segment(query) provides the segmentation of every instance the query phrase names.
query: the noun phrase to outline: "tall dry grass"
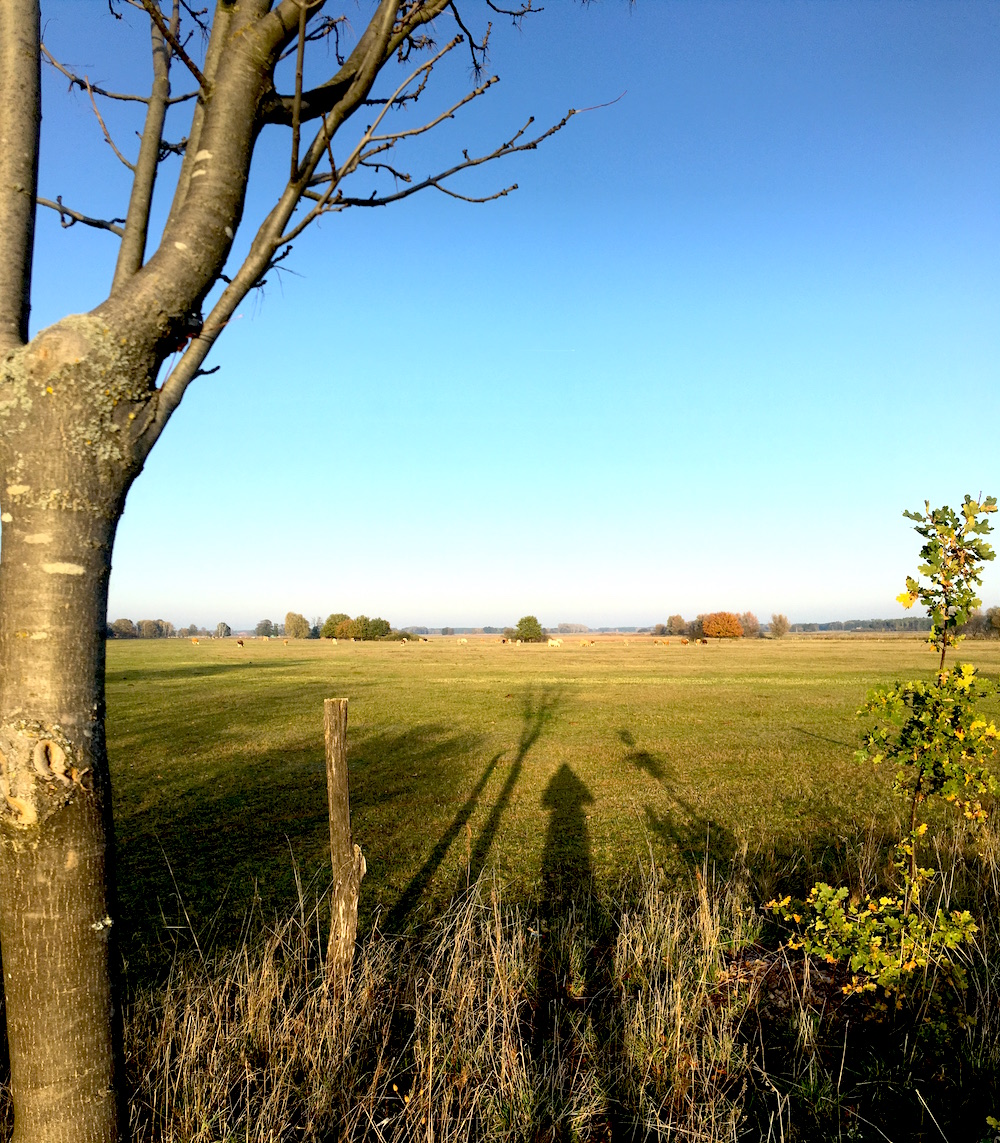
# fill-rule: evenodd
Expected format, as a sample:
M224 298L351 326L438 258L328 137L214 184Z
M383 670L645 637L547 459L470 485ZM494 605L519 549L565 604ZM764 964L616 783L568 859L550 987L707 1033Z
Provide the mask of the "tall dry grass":
M955 830L942 842L938 856L948 874L930 907L971 906L983 921L975 943L959 951L967 985L956 990L954 974L930 970L901 998L844 994L844 969L786 953L754 905L753 875L746 867L718 880L707 867L680 886L653 869L612 895L593 892L531 908L505 900L498 882L481 878L419 933L398 939L375 932L359 944L352 977L342 991L326 986L319 912L300 906L294 916L213 957L193 951L176 959L167 981L133 996L126 1016L126 1047L135 1143L400 1143L682 1140L698 1143L858 1139L979 1141L991 1138L985 1119L1000 1108L1000 834ZM874 834L852 854L857 878L877 880L880 841Z
M134 1079L133 1124L137 1140L201 1143L236 1140L509 1140L617 1138L625 1132L714 1141L735 1139L753 1053L741 1024L752 1007L757 985L729 973L733 956L758 934L753 910L740 891L701 885L694 894L668 890L653 873L641 893L618 918L592 894L548 915L504 903L499 886L484 880L468 889L423 935L395 940L376 934L361 944L347 991L326 987L316 921L299 913L257 943L210 960L193 957L177 963L166 985L137 996L128 1022L127 1051Z

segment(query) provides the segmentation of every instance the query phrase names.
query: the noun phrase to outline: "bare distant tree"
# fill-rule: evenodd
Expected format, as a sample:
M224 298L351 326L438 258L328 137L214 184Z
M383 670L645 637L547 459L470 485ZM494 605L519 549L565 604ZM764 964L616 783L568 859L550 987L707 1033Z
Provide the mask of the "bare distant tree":
M99 103L136 97L95 86L42 48L39 0L0 0L0 503L3 529L0 594L0 933L15 1114L14 1143L111 1143L126 1134L114 1032L117 1001L110 968L114 923L110 787L104 731L105 621L112 546L128 489L241 301L274 269L313 221L350 208L376 208L428 189L461 198L454 174L534 147L567 121L531 136L530 122L481 154L463 150L449 167L414 178L395 154L483 95L496 81L483 73L487 39L469 36L462 0L377 0L353 41L347 16L326 14L326 0L216 0L213 14L185 0L114 0L77 6L80 22L114 18L126 4L148 15L153 79L138 105L145 113L137 151L108 132ZM91 100L107 140L132 174L130 200L97 219L55 194L37 195L42 54ZM36 203L57 211L64 225L96 227L121 244L106 299L88 313L70 315L28 338ZM229 261L241 225L255 147L266 124L287 127L287 177L241 259ZM445 58L463 60L475 78L467 94L418 118L414 105ZM154 190L162 190L161 161L181 156L163 231L152 232ZM322 82L306 86L306 53L319 43L331 64ZM348 179L360 171L369 179L364 192L352 193ZM356 290L365 268L357 266L350 287ZM287 58L287 91L278 64Z
M739 617L739 621L746 638L758 638L760 634L760 624L755 614L748 611L743 613Z
M769 632L772 638L782 638L788 633L790 626L788 618L782 614L772 614Z

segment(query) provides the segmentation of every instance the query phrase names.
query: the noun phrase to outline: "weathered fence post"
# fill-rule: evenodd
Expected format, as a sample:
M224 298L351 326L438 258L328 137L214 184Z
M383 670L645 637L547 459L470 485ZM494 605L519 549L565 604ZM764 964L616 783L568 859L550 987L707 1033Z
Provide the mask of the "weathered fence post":
M327 699L324 703L324 725L333 886L331 892L331 924L327 954L327 979L345 986L350 974L356 937L358 904L361 881L366 871L365 859L359 846L354 844L351 835L349 790L346 747L348 699Z

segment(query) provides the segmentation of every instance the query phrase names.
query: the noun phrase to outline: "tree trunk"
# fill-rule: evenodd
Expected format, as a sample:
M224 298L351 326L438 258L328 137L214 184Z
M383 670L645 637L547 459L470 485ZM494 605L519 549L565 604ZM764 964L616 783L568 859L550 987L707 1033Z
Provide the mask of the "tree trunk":
M137 468L118 422L131 423L122 391L136 386L125 368L136 354L101 323L80 316L47 331L3 362L3 379L14 399L0 404L2 543L0 577L0 938L15 1117L13 1143L119 1143L128 1130L121 1106L120 1019L115 988L113 830L104 723L105 629L112 544L127 488Z

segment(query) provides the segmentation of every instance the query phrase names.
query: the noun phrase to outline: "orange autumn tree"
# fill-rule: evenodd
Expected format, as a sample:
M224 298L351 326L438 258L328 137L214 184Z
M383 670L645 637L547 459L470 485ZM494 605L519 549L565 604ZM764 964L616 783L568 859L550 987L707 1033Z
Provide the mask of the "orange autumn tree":
M728 638L739 638L745 634L739 618L735 613L720 611L705 616L703 620L703 629L705 637Z

